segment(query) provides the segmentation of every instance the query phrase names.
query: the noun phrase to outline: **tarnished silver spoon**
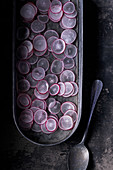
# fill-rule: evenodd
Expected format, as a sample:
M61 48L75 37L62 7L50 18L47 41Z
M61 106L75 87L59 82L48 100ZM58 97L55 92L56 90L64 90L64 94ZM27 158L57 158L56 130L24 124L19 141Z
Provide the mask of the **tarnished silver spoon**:
M89 120L85 131L82 139L81 142L73 147L72 148L69 153L68 162L68 169L71 170L86 170L87 166L88 166L89 158L89 152L87 148L86 148L84 144L87 134L91 119L96 103L102 89L103 85L102 81L98 80L95 80L92 86L91 97L91 108Z

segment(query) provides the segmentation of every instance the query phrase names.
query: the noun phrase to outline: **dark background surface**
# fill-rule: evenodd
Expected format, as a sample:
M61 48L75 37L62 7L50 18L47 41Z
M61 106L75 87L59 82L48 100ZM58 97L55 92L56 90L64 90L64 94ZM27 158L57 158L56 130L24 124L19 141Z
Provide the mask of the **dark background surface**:
M67 141L59 145L51 147L43 147L35 145L23 138L16 128L13 120L12 111L12 44L12 1L3 1L3 4L1 4L2 9L3 7L1 18L1 38L2 36L1 45L1 69L2 67L1 76L1 97L3 93L1 105L1 130L0 128L1 139L0 137L1 143L0 147L1 153L1 159L0 159L4 166L0 165L2 170L67 170L66 162L67 160L67 154L69 150L75 143L75 137L77 142L81 140L84 130L86 126L89 114L89 109L90 93L91 85L94 79L99 79L103 81L104 85L103 90L97 104L92 120L86 143L90 153L90 160L88 170L113 170L113 0L85 0L84 3L84 62L83 97L83 109L82 118L79 126L76 133Z

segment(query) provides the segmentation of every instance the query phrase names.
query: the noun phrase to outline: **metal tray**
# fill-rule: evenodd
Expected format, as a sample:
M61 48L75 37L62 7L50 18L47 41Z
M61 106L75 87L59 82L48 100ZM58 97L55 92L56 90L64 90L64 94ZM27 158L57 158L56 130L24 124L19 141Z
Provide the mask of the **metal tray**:
M13 75L13 117L17 128L22 135L27 139L33 143L40 145L46 146L50 146L58 144L65 141L66 140L75 132L79 124L81 118L82 106L82 96L83 68L83 0L71 0L72 2L76 4L77 12L78 12L77 19L77 25L75 28L75 29L77 33L77 39L75 43L75 44L78 48L78 53L77 57L75 57L76 66L76 70L74 70L76 74L76 81L79 87L79 91L77 96L73 97L67 99L67 101L71 101L75 103L77 105L77 109L78 117L77 121L75 124L74 128L68 131L64 131L59 129L55 132L51 134L48 135L43 133L37 133L30 130L31 131L24 131L20 128L18 124L18 120L19 110L16 103L17 94L16 87L17 78L16 67L16 50L18 43L17 39L16 38L16 31L19 24L21 22L19 16L19 10L22 5L28 1L25 0L13 0L13 43L12 55L13 59L13 65L12 69ZM52 24L49 24L48 27L52 29L55 29L59 33L60 31L58 26L52 22ZM63 98L61 97L59 97L59 101L62 102ZM30 0L32 1L34 0Z

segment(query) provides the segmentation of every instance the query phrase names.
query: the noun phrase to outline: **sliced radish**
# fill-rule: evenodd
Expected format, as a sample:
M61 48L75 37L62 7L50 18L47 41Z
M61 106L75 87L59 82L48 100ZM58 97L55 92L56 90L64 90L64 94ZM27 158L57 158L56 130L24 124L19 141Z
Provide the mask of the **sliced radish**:
M50 87L53 83L54 84L58 82L58 77L54 74L47 74L44 79L48 82L48 83Z
M31 129L33 122L34 121L27 123L23 122L20 118L19 121L18 120L20 128L22 128L22 130L27 131Z
M28 47L27 49L26 45L22 45L24 44L21 45L18 47L16 52L18 59L23 59L23 60L27 58L28 54Z
M40 125L34 122L31 129L33 130L31 131L37 132L41 132L41 130Z
M77 15L77 10L76 10L71 14L66 14L65 12L65 16L69 18L75 18Z
M36 5L39 10L43 12L49 11L48 10L50 6L51 1L49 0L36 0Z
M69 18L64 15L62 18L62 22L61 20L63 27L64 27L68 29L69 28L74 28L76 25L76 18Z
M61 33L61 37L65 42L66 44L70 44L74 42L76 40L77 34L75 31L76 30L71 29L67 29L65 30Z
M34 53L37 57L42 56L46 53L47 49L43 50L45 51L38 51L34 50Z
M56 120L52 118L48 118L48 119L45 124L46 128L49 132L55 132L57 128L57 124Z
M52 44L55 40L59 39L55 36L52 36L47 39L48 51L50 51L51 53L52 49Z
M64 64L64 68L67 69L72 69L75 65L74 59L73 58L69 58L67 57L63 60Z
M43 100L35 99L34 99L31 105L31 107L35 107L41 109L43 109L44 111L45 107L45 104Z
M73 90L73 86L70 82L66 82L64 83L65 85L65 91L64 95L66 95L66 96L70 94Z
M33 79L31 73L29 73L26 77L27 80L29 81L31 88L35 88L38 81Z
M46 123L40 125L40 126L43 133L48 134L48 135L52 133L53 132L48 131L45 124Z
M49 98L48 98L46 102L47 102L47 106L51 105L49 104L51 103L55 103L53 104L54 106L56 102L55 98L51 97Z
M68 115L72 117L74 123L75 122L77 121L77 116L78 118L77 112L73 110L69 110L65 112L64 115Z
M50 112L50 113L54 114L58 114L60 111L60 107L61 105L59 101L56 101L55 105L53 106L49 105L48 109Z
M54 84L50 86L49 91L50 95L54 96L58 94L60 90L60 86L58 84Z
M38 60L40 61L37 62L37 67L42 67L46 72L49 68L49 63L47 59L46 58L42 58Z
M63 82L59 82L58 85L60 86L60 90L58 94L60 96L62 96L65 92L65 84Z
M51 11L50 9L48 13L50 20L52 20L54 22L59 22L61 20L63 13L62 9L59 13L55 13L51 12Z
M64 60L66 56L65 55L64 53L60 54L58 54L52 53L55 58L59 60Z
M74 103L70 102L66 101L68 102L64 102L61 106L61 112L64 114L66 111L71 110L76 110L76 107Z
M61 11L62 7L62 3L58 0L52 0L52 3L50 5L50 10L54 13L59 13Z
M28 123L33 121L33 113L30 109L26 109L22 111L19 118L23 121L23 122Z
M38 10L34 3L32 2L28 2L28 4L32 5L35 11L35 16L37 14Z
M17 31L17 39L22 41L23 40L27 39L29 37L30 33L30 31L28 27L22 26L18 28Z
M18 81L18 90L22 92L25 92L29 90L30 89L30 85L29 81L25 79L22 79Z
M38 99L43 100L47 99L49 95L49 92L48 92L44 94L40 94L35 87L34 92L34 94Z
M33 49L33 45L29 40L25 40L25 41L21 43L26 46L28 49L28 53L30 54L31 53Z
M36 87L39 93L44 94L48 92L49 86L47 81L45 80L40 80L37 85Z
M37 110L34 114L34 121L38 124L44 124L47 120L47 112L45 111L46 110L41 109Z
M36 19L37 20L34 20L31 24L31 30L35 33L40 33L45 30L46 26L45 23L43 23Z
M38 51L43 51L47 49L47 43L45 37L42 35L37 35L33 40L34 49Z
M29 95L24 93L20 93L17 98L17 103L18 107L22 109L29 108L31 103L31 99Z
M74 91L74 86L71 92L66 94L65 92L63 95L63 97L67 97L65 98L70 97L72 96Z
M66 57L70 58L74 58L77 54L77 47L76 46L72 44L68 44L66 47L65 51L64 52L66 56Z
M69 130L73 128L74 122L73 124L73 120L69 115L66 115L62 116L59 120L59 128L63 130Z
M58 38L59 38L59 34L54 30L48 30L44 33L44 37L47 39L53 36L57 37Z
M42 80L45 76L45 70L41 67L37 67L33 69L31 74L34 80Z
M45 23L47 23L49 20L48 15L38 15L37 18L40 22Z
M57 60L57 59L53 61L51 65L51 72L54 74L60 74L64 69L64 62L60 60Z
M17 66L18 70L21 74L28 74L30 70L30 66L28 62L26 61L19 61Z
M71 82L74 87L74 91L72 95L73 96L77 95L78 91L78 87L77 83L73 82Z
M52 45L52 51L57 54L60 54L64 52L65 48L65 44L64 40L60 39L58 39L54 41Z
M63 9L64 13L68 14L72 14L75 10L75 5L71 2L67 2L63 5Z
M60 76L60 81L63 82L68 82L75 81L75 74L70 70L66 70L62 72Z
M27 60L30 65L33 65L37 63L38 59L39 58L35 55L33 55Z

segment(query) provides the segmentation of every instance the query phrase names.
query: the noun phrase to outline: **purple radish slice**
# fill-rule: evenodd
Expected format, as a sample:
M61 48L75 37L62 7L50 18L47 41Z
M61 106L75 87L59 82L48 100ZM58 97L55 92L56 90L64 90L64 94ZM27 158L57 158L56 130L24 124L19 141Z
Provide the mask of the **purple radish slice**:
M61 106L61 112L64 114L66 111L71 110L76 110L76 107L74 103L70 102L66 101L68 102L64 102Z
M74 62L73 58L67 58L67 57L63 60L64 64L64 68L67 69L71 69L75 66L75 62Z
M18 81L18 90L22 92L26 92L30 89L30 85L29 81L25 79L22 79Z
M52 36L47 39L48 51L52 52L52 44L55 40L59 39L55 36Z
M36 5L39 10L43 12L49 11L48 10L50 6L51 1L49 0L36 0Z
M22 130L27 131L31 129L33 122L34 121L27 123L23 122L20 118L19 120L19 125L21 129L22 127Z
M60 86L60 90L58 94L60 96L64 95L65 91L65 84L63 82L59 82L58 85Z
M50 86L49 91L50 95L54 96L58 94L60 90L60 86L58 84L54 84Z
M56 102L55 98L51 97L49 98L48 98L46 102L47 102L47 106L49 106L50 103L55 103L53 104L54 106Z
M19 61L17 66L18 70L21 74L25 74L24 75L29 73L30 69L30 66L28 62L26 61Z
M77 54L77 47L76 46L72 44L68 44L66 47L65 51L64 52L66 56L66 57L70 58L74 58Z
M62 22L63 27L68 28L66 29L73 28L76 26L76 18L69 18L64 15L62 18L61 22Z
M61 11L62 7L62 3L58 0L52 0L52 4L51 2L50 7L51 12L55 13L59 13Z
M38 110L41 108L36 107L32 107L31 105L30 110L32 110L33 114Z
M48 82L48 83L50 87L53 83L54 84L58 82L58 77L54 74L47 74L44 79Z
M34 92L35 97L41 100L44 100L48 98L49 94L49 92L48 92L44 94L40 94L35 87Z
M45 124L46 128L49 132L55 132L57 128L57 124L56 120L52 118L48 118L48 119Z
M38 51L34 50L34 54L38 57L42 56L46 53L47 49L43 50L45 51Z
M52 107L54 107L56 103L56 99L55 101L51 101L51 103L49 103L48 108L49 111Z
M70 82L66 82L64 83L65 85L65 91L64 95L69 95L73 90L73 86Z
M28 108L30 106L30 102L31 102L29 99L28 95L23 93L22 93L18 95L17 100L17 104L19 108L23 109L24 108Z
M41 132L40 124L39 126L38 124L34 122L32 126L31 130L35 132Z
M53 132L48 131L45 124L46 123L40 125L41 129L42 132L46 134L51 134Z
M48 30L44 33L44 37L47 39L53 36L57 37L58 38L59 38L59 34L54 30Z
M29 123L33 121L33 113L30 109L26 109L22 111L19 118L20 119L24 122L27 123Z
M48 108L48 109L50 113L54 114L58 114L60 111L60 109L61 105L59 101L55 101L57 102L55 104L52 108L50 104Z
M50 9L48 12L48 13L50 20L54 21L52 22L57 22L61 20L63 13L62 9L59 13L52 13Z
M58 54L52 53L55 58L59 60L64 60L66 56L65 55L64 53L60 54Z
M72 96L74 91L74 86L72 90L70 93L66 94L64 93L63 97L71 97Z
M65 12L65 16L69 18L75 18L77 15L77 10L76 10L71 14L66 14Z
M31 73L29 73L26 77L27 80L29 81L31 88L35 88L37 84L38 81L33 79Z
M28 54L28 47L27 49L26 45L20 45L17 49L16 53L18 58L19 59L23 59L23 60L27 58Z
M63 9L64 13L68 14L72 14L75 10L75 5L71 2L67 2L63 5Z
M54 74L60 74L64 69L64 62L60 60L57 60L57 59L53 61L51 65L51 72Z
M38 59L38 57L37 56L33 54L28 60L27 60L30 65L33 65L37 63Z
M49 20L48 15L38 15L37 18L40 22L45 23L47 23Z
M42 80L45 76L45 70L41 67L37 67L33 69L31 74L33 79L36 80Z
M37 51L43 51L47 49L47 43L45 37L42 35L37 35L33 40L34 49Z
M40 33L44 31L46 27L45 23L43 23L38 20L34 20L31 24L31 30L35 33Z
M25 40L25 41L21 43L26 46L28 49L28 53L30 54L33 50L33 45L29 40Z
M30 31L28 27L22 26L18 28L17 31L17 39L21 41L27 39L29 37L30 33Z
M43 100L35 99L32 101L31 107L35 107L41 109L43 109L44 111L45 107L45 104Z
M49 68L49 63L47 59L46 58L42 58L38 60L40 61L37 62L37 67L42 67L46 72Z
M71 82L74 88L74 92L73 92L72 96L76 96L78 92L78 87L77 83L73 82Z
M77 120L77 116L78 118L77 112L73 110L69 110L65 112L64 115L68 115L72 117L74 124Z
M47 120L47 112L45 110L41 109L37 110L34 114L34 119L35 123L40 124L44 124Z
M64 40L60 39L58 39L54 41L52 45L52 51L56 54L60 54L64 52L65 48L65 44Z
M36 87L39 93L44 94L48 92L49 86L46 80L40 80L37 85Z
M35 16L37 14L38 10L34 3L30 2L27 3L31 5L32 5L35 11Z
M75 74L70 70L65 70L61 73L60 77L60 81L63 82L68 82L75 81Z
M59 128L63 130L69 130L73 128L74 122L73 124L73 120L69 115L66 115L62 116L59 120Z
M64 30L61 34L61 38L65 41L66 44L70 44L74 42L76 40L77 34L73 29L68 29Z

